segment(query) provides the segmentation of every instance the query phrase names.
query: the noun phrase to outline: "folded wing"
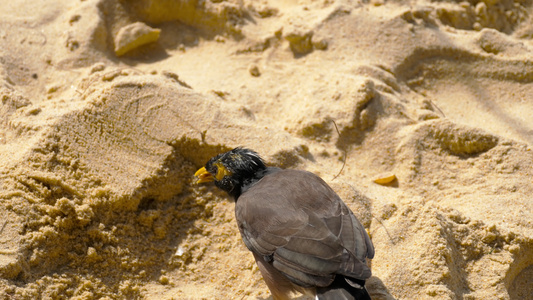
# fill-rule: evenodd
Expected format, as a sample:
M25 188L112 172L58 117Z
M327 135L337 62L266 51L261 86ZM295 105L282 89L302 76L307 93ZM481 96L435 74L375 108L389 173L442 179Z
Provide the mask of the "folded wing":
M293 170L283 170L266 176L240 196L236 205L236 217L245 244L253 252L261 256L296 284L305 287L326 286L332 283L336 274L364 280L371 276L371 272L366 263L366 258L373 258L374 248L364 228L349 209L329 186L317 176L309 172Z

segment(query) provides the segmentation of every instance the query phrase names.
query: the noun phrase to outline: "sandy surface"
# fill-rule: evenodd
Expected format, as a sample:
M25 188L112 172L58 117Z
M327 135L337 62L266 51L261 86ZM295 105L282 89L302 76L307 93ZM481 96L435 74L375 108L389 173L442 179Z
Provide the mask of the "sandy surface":
M194 171L215 154L239 145L258 150L271 165L309 170L322 176L344 199L368 229L376 249L368 289L375 299L533 299L533 9L531 0L432 1L422 0L319 1L239 0L220 1L18 0L0 5L0 299L267 299L271 297L237 231L231 199L210 185L192 185ZM384 186L373 181L395 175L396 180Z

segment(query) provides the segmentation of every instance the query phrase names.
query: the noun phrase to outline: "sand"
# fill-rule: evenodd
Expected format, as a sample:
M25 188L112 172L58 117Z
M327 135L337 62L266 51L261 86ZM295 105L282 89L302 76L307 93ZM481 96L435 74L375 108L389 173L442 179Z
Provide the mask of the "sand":
M269 299L270 294L239 235L234 218L232 200L211 185L194 185L192 174L213 155L240 145L260 152L270 165L308 170L320 175L337 191L369 231L376 249L368 290L375 299L533 299L533 8L530 0L434 1L328 1L229 0L225 1L14 0L1 4L0 16L0 299Z

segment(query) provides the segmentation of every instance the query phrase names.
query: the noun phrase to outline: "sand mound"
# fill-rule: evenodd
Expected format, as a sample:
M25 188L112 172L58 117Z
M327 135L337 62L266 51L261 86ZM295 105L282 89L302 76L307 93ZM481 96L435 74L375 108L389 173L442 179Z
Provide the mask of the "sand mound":
M533 33L531 1L469 2L439 1L302 1L298 3L278 1L60 1L38 2L19 0L5 5L0 12L0 187L0 299L268 299L269 293L240 237L233 216L233 203L214 187L192 185L192 173L213 155L237 146L247 146L261 153L271 165L310 170L322 176L339 193L369 230L376 249L368 289L375 299L531 299L533 271L533 120ZM375 184L375 178L388 178L383 184Z

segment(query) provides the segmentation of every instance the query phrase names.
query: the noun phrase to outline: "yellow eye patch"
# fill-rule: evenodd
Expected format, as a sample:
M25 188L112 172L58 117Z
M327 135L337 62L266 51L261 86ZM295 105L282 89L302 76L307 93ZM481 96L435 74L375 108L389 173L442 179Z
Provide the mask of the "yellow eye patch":
M220 181L221 180L226 176L231 176L233 173L228 170L222 163L218 162L214 164L217 168L217 173L215 177L216 179Z

